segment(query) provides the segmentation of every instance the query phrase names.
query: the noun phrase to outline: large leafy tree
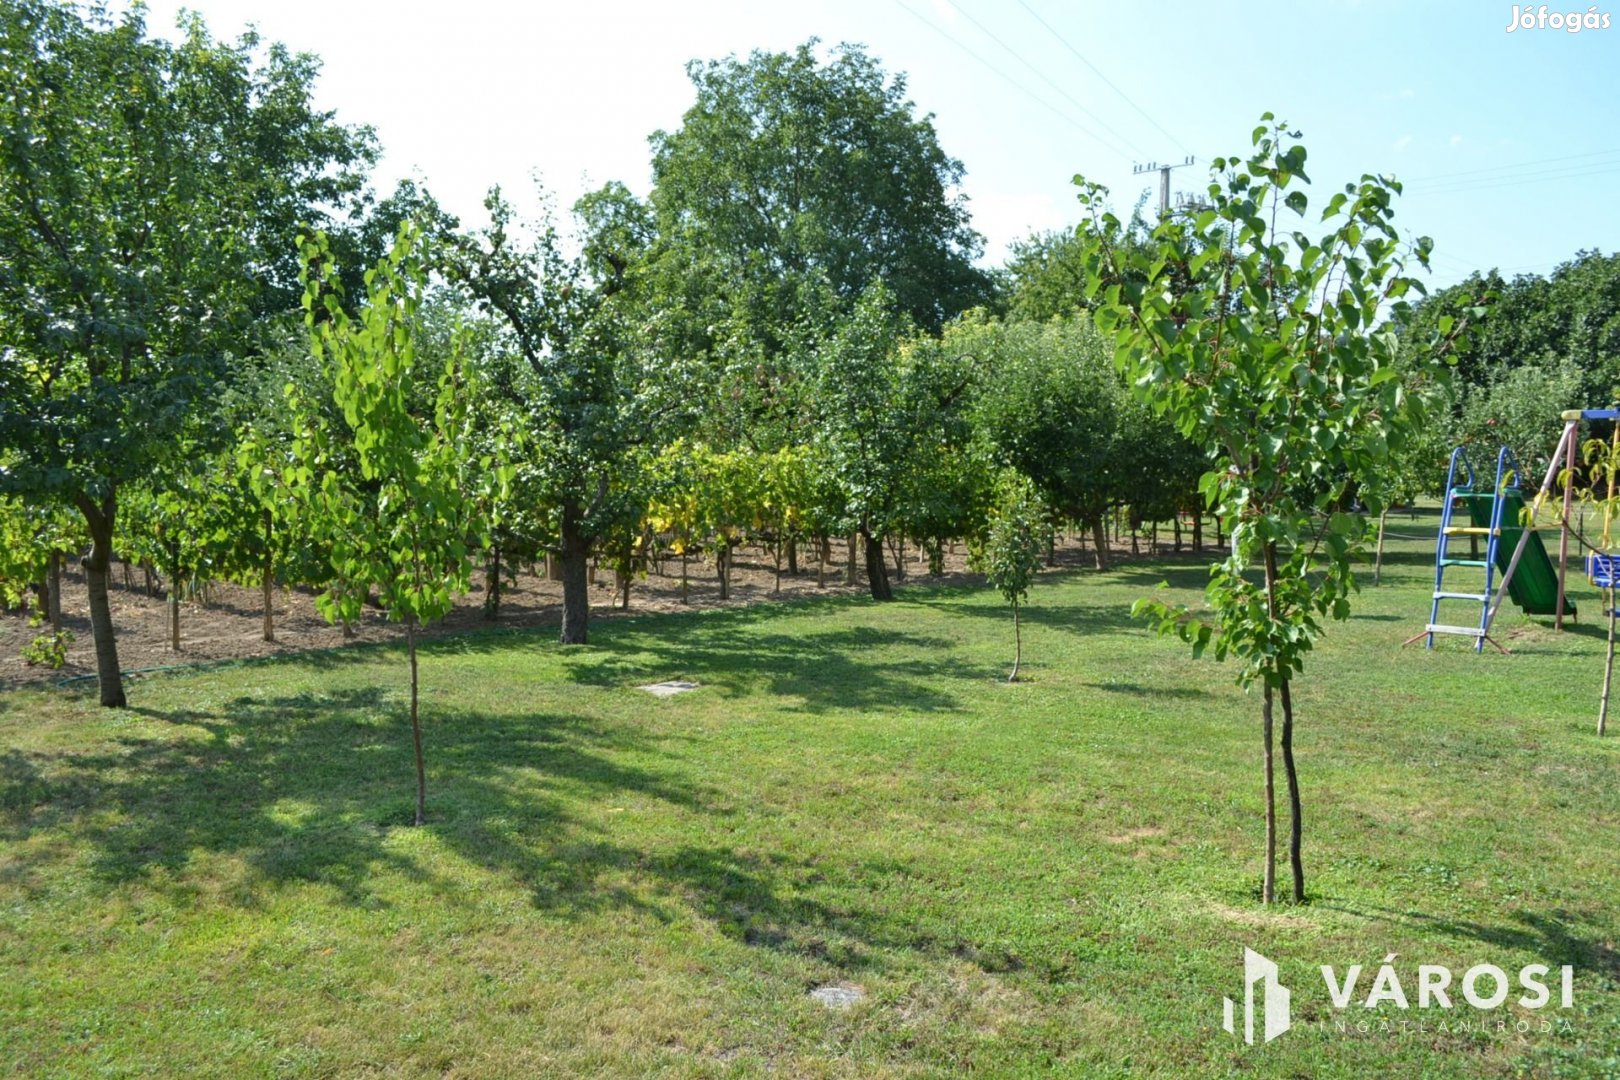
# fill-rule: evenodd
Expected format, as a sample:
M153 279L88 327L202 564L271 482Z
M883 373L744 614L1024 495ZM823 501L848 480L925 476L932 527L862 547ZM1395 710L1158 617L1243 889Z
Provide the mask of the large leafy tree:
M0 226L0 326L6 334L0 385L0 488L29 497L65 501L82 513L91 541L86 568L102 705L125 704L106 587L120 488L131 479L162 472L208 422L209 394L256 316L295 297L294 223L318 220L359 192L373 150L369 132L341 127L309 103L316 62L271 46L260 63L256 37L225 45L210 38L199 19L188 21L178 45L147 38L139 7L116 21L99 10L24 0L0 6Z
M617 185L584 198L576 209L586 241L579 256L570 257L551 222L522 224L497 189L488 197L489 225L451 236L443 256L449 278L502 329L487 361L489 382L524 430L527 454L521 473L524 487L549 510L561 560L563 594L562 643L585 644L589 617L588 562L592 546L639 523L646 506L640 455L654 450L667 420L693 404L680 394L670 367L656 363L648 342L655 340L640 285L646 235L635 202Z
M970 228L966 200L957 190L964 167L940 148L930 116L917 116L902 76L891 77L857 46L839 46L822 63L812 40L787 53L754 52L745 60L731 57L687 67L698 96L676 131L654 133L654 205L664 237L712 252L728 277L748 285L751 299L771 310L769 321L782 326L793 301L793 278L821 273L850 308L870 281L881 278L899 308L920 326L937 330L948 317L984 299L989 278L973 264L982 242Z
M974 409L976 426L999 460L1030 479L1054 511L1085 524L1093 535L1097 568L1106 568L1108 555L1104 519L1110 508L1129 497L1141 497L1144 489L1130 429L1126 389L1110 366L1107 344L1085 315L1040 323L967 317L947 330L943 347L975 355L980 360L982 383ZM1176 436L1157 424L1165 440Z
M1200 486L1232 534L1230 554L1212 568L1207 598L1215 623L1161 603L1140 601L1137 608L1202 651L1213 639L1216 655L1238 657L1242 684L1261 683L1267 839L1263 899L1273 901L1276 839L1273 773L1273 702L1281 699L1281 741L1291 814L1290 857L1295 901L1304 900L1301 797L1292 751L1294 713L1290 688L1326 618L1343 619L1349 615L1353 554L1366 532L1363 515L1343 510L1353 484L1386 468L1391 446L1400 447L1423 420L1422 397L1405 393L1392 324L1374 325L1383 313L1402 315L1417 282L1405 273L1408 258L1427 264L1427 237L1405 249L1393 220L1397 182L1369 175L1330 198L1313 223L1306 193L1306 151L1295 134L1268 114L1254 132L1251 153L1212 161L1208 211L1162 221L1145 250L1122 243L1122 224L1103 207L1101 188L1082 183L1082 200L1093 212L1080 228L1088 251L1088 288L1099 301L1098 321L1116 340L1118 361L1143 397L1213 458ZM1435 330L1454 339L1461 327L1447 320Z
M963 165L942 151L931 119L907 100L904 76L892 76L856 45L823 50L812 40L788 52L759 52L688 65L697 98L677 128L652 135L654 183L649 202L656 235L650 262L668 353L701 361L695 370L706 382L702 437L724 446L743 442L766 452L811 439L817 406L805 362L838 319L849 316L871 281L882 281L898 311L923 330L936 331L952 316L990 297L992 278L974 264L983 242L970 226L967 202L959 189Z
M1477 273L1418 304L1403 322L1404 336L1420 354L1442 320L1470 320L1474 327L1457 351L1459 381L1469 388L1490 386L1518 367L1569 362L1581 372L1580 397L1592 408L1620 400L1620 255L1583 250L1545 276L1521 275L1507 280L1496 270Z

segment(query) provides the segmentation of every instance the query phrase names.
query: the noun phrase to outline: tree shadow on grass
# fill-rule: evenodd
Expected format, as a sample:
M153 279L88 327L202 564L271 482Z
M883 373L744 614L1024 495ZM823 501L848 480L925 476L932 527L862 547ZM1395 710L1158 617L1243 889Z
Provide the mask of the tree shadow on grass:
M1043 605L1037 597L1020 608L1020 620L1025 625L1089 635L1149 629L1144 621L1131 616L1129 605L1093 605L1082 608ZM1012 629L1012 615L1009 606L999 603L963 603L942 599L915 602L944 616L984 619L1005 623L1010 638Z
M1096 681L1085 683L1087 687L1112 693L1118 693L1136 697L1164 697L1184 699L1198 699L1211 697L1210 692L1204 689L1178 686L1149 686L1136 682Z
M1364 910L1344 906L1320 905L1364 918L1390 921L1439 933L1458 940L1476 942L1531 955L1550 966L1573 965L1578 972L1599 972L1611 979L1620 979L1620 953L1611 944L1612 930L1584 934L1578 930L1579 917L1561 908L1543 912L1520 909L1508 913L1506 922L1488 923L1371 906Z
M852 855L810 860L718 844L621 841L581 811L607 802L651 802L678 827L682 818L710 823L738 812L719 789L692 779L668 747L629 724L600 724L569 716L434 709L426 721L429 825L434 844L459 856L458 870L416 854L419 845L398 843L414 809L410 739L400 694L368 687L265 698L240 697L219 709L132 710L177 729L156 735L123 734L88 751L0 754L0 843L10 848L0 886L35 901L57 889L62 866L84 865L94 887L113 897L135 884L184 908L201 902L257 909L276 891L313 884L329 888L330 902L366 910L387 907L401 877L442 905L475 908L492 888L521 890L536 909L567 917L624 908L664 921L699 915L742 944L801 954L847 969L873 965L881 948L918 947L915 928L862 902L873 876L907 872L900 864L877 866Z
M622 618L593 630L589 647L563 647L559 653L569 680L612 690L677 677L692 680L720 695L739 698L762 692L777 698L776 707L817 713L845 709L901 708L944 712L962 707L951 687L998 676L1002 669L964 660L949 637L878 626L805 624L806 607L827 605L828 615L849 606L849 601L827 600L741 610L715 609L685 614ZM470 636L433 642L431 650L458 653L495 652L511 646L510 638ZM777 629L780 620L799 620L789 629Z

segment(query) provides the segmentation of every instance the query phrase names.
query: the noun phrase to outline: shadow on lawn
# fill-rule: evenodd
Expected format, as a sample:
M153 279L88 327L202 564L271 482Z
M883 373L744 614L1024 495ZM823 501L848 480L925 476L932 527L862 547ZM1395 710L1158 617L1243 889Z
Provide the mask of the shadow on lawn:
M917 947L916 928L845 898L872 896L874 879L906 873L906 868L840 856L816 862L720 845L614 840L611 831L581 817L578 808L623 801L654 801L678 830L682 816L710 821L737 813L723 794L670 766L669 739L653 739L627 724L608 727L568 716L481 713L432 707L425 719L429 825L432 841L483 871L443 872L415 854L420 845L396 842L414 807L412 752L400 694L368 687L264 699L238 698L216 712L192 709L131 711L187 729L153 739L128 735L98 752L0 755L0 842L15 848L0 882L38 899L52 891L53 867L85 854L90 875L112 892L136 882L185 908L205 894L208 902L258 908L269 891L305 883L328 886L336 902L368 910L388 907L376 879L405 877L440 903L470 907L484 902L490 890L521 888L536 908L564 915L628 908L668 922L698 914L740 943L808 955L850 970L871 965L878 947ZM192 865L222 855L238 861L210 866L192 874ZM34 835L51 842L24 845Z
M979 665L963 659L952 639L880 626L862 625L821 628L803 625L806 606L825 604L830 615L849 606L831 599L740 610L715 609L687 614L649 616L644 623L626 617L592 630L591 646L560 652L568 679L608 689L679 677L691 679L726 697L763 693L779 698L778 705L811 712L854 709L904 708L931 712L961 708L952 688L966 681L981 681L1005 674L999 666ZM494 652L511 645L498 636L472 635L433 642L434 652L461 653ZM791 632L776 629L777 621L798 620Z
M1482 943L1531 955L1550 966L1573 965L1578 972L1599 972L1611 979L1620 978L1620 955L1610 943L1612 932L1597 930L1585 937L1576 930L1577 918L1566 911L1555 909L1544 913L1520 909L1507 914L1508 921L1495 924L1375 907L1363 910L1346 906L1322 905L1364 918L1402 923L1457 939Z

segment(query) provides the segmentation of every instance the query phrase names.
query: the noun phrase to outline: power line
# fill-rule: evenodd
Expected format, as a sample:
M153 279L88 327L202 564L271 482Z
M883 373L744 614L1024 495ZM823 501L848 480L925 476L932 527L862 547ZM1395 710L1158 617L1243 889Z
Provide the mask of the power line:
M1417 186L1410 193L1415 196L1428 195L1450 195L1517 187L1529 184L1546 184L1565 180L1613 174L1620 171L1620 161L1601 163L1591 163L1594 167L1577 167L1565 170L1551 170L1546 172L1505 177L1485 177L1475 181L1466 181L1432 187Z
M1125 135L1114 128L1060 85L1035 66L1019 52L1011 47L958 3L948 0L944 1L1000 47L1054 89L1064 98L1131 149L1143 157L1148 155Z
M1616 148L1571 155L1533 160L1519 163L1417 177L1407 178L1407 183L1426 183L1434 181L1449 180L1456 177L1474 176L1484 173L1504 172L1559 162L1620 154L1620 148Z
M1020 6L1038 22L1060 43L1157 130L1186 153L1191 153L1184 144L1149 115L1128 95L1113 82L1024 0L1018 0Z
M955 37L910 7L902 0L894 0L897 6L927 27L967 54L1000 78L1065 121L1120 158L1129 160L1131 155L1051 103L1022 84Z

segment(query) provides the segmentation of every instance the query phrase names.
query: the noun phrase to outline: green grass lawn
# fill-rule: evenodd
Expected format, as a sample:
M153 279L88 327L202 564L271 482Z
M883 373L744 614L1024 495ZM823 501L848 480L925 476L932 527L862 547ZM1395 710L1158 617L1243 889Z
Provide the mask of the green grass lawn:
M1513 613L1498 626L1513 657L1398 647L1427 617L1429 545L1399 544L1385 578L1319 646L1296 689L1311 904L1259 908L1261 833L1258 700L1232 686L1232 672L1132 623L1129 604L1165 577L1192 599L1205 575L1193 561L1042 578L1026 620L1026 682L1008 686L1011 618L991 591L908 590L896 604L832 601L600 623L589 647L563 651L545 634L487 634L437 641L423 655L430 825L411 829L412 775L402 648L360 649L139 681L123 714L62 692L0 694L0 1066L8 1075L439 1076L1373 1076L1620 1076L1620 738L1593 734L1603 646L1591 590L1577 592L1587 622L1563 636ZM1317 965L1365 965L1362 993L1389 952L1414 996L1417 964L1575 964L1575 1004L1556 1033L1437 1032L1436 1022L1480 1018L1466 1005L1417 1032L1338 1032ZM1221 1029L1221 996L1240 997L1243 946L1276 960L1294 993L1295 1031L1251 1048ZM847 1011L827 1011L806 993L829 982L860 987L867 997ZM698 691L659 701L634 686L676 676L702 683Z

